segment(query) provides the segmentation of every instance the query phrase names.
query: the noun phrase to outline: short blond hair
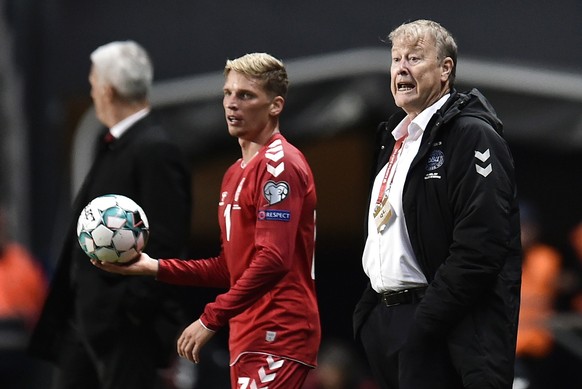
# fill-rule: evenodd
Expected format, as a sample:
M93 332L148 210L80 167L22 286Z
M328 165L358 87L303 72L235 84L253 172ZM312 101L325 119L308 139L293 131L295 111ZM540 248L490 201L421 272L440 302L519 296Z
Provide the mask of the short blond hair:
M451 33L440 24L431 20L420 19L418 20L402 24L391 32L388 37L393 45L395 41L402 40L416 43L422 38L428 35L434 39L438 57L440 61L444 60L447 56L453 60L453 67L449 79L449 86L453 86L456 74L457 58L457 45Z
M289 83L286 69L282 61L266 53L250 53L233 60L227 60L224 71L224 75L227 76L231 70L262 81L263 86L267 92L277 96L281 96L285 98L287 94Z

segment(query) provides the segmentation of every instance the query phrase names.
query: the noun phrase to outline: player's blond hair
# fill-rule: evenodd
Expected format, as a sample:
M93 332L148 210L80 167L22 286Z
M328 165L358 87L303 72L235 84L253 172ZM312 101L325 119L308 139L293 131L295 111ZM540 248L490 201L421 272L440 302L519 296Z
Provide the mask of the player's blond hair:
M227 60L224 71L226 77L230 71L235 71L250 77L261 81L266 91L276 96L281 96L285 98L288 90L289 82L286 70L282 61L266 53L250 53L233 60Z
M416 43L422 38L428 35L434 39L439 60L443 61L446 57L450 57L453 61L453 67L449 77L449 84L452 88L455 80L457 61L457 45L451 33L440 24L431 20L420 19L418 20L402 24L391 32L388 37L391 43L402 40L406 42Z

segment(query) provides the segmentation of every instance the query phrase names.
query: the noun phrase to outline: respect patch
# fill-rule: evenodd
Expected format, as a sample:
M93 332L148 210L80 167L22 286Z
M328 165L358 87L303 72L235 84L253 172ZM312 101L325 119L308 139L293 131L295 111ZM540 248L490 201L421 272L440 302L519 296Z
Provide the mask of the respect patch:
M291 214L290 211L284 210L258 210L258 221L282 221L286 222L290 221Z

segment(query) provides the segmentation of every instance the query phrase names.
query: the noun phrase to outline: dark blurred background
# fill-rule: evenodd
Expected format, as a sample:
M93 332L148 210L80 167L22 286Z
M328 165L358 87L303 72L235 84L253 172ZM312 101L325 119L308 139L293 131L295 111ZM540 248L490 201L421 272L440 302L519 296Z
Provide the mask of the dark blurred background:
M351 312L366 281L360 262L372 140L376 125L395 110L389 90L389 51L383 40L391 30L403 22L419 18L436 19L453 33L459 46L457 89L478 88L490 99L505 125L505 133L514 154L520 195L536 210L541 228L541 239L563 253L564 267L577 268L577 259L571 248L569 233L582 219L580 201L582 197L582 2L575 0L513 2L423 1L403 2L372 0L267 1L107 0L0 0L0 184L2 201L8 208L13 238L28 247L50 277L70 201L91 159L89 148L97 126L91 111L88 77L90 53L100 45L115 40L133 39L142 44L154 60L156 85L152 98L169 130L181 144L191 163L195 203L192 219L191 256L213 255L218 249L218 229L215 211L222 172L240 155L237 142L228 136L221 108L222 70L226 59L261 50L283 59L288 65L291 87L281 131L304 151L314 171L319 195L316 269L324 338L351 340ZM198 311L217 291L196 291L191 310ZM565 349L564 356L579 362L575 353Z

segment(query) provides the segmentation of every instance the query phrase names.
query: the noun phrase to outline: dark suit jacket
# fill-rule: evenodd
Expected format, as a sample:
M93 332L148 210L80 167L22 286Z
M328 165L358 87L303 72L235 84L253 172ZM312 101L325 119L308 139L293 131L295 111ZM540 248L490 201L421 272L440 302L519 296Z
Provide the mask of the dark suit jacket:
M149 277L128 277L107 273L94 267L79 246L76 235L77 220L83 208L94 198L106 194L122 194L132 199L142 207L150 223L150 238L144 251L156 258L179 257L184 254L185 246L189 233L191 201L190 175L176 145L172 144L163 129L155 123L150 114L136 123L114 143L107 145L100 142L95 161L74 202L70 221L49 294L44 309L31 339L30 350L32 354L50 360L55 360L59 352L61 342L70 321L73 321L98 354L114 346L118 337L136 328L150 336L145 341L157 342L159 348L160 364L165 364L170 351L174 349L178 330L185 322L179 300L171 296L176 290Z

